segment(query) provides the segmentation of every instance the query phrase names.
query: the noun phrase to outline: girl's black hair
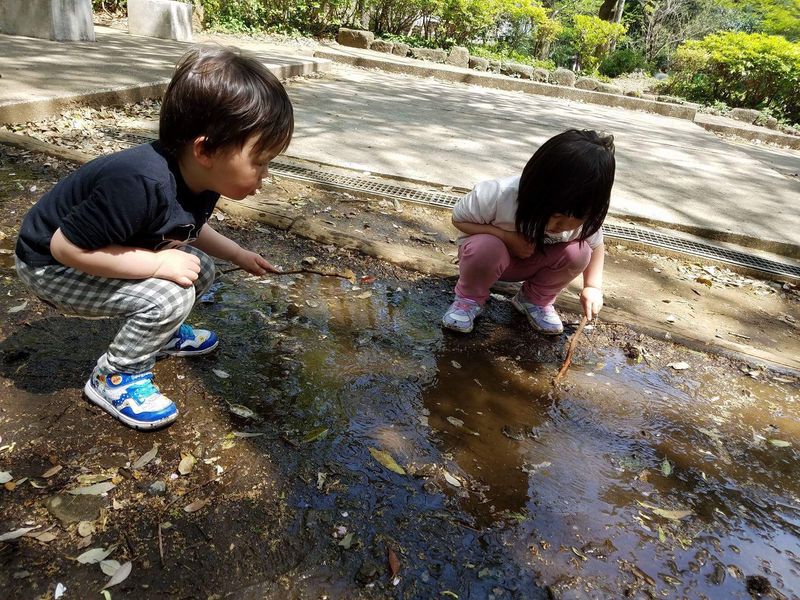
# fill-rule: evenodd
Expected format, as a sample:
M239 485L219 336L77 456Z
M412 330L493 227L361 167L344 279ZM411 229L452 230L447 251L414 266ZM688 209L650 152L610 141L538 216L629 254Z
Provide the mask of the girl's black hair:
M534 154L525 166L520 180L516 218L516 228L528 241L535 245L537 251L543 251L546 225L551 216L557 213L584 220L579 240L584 241L601 228L609 207L611 189L614 181L615 171L614 141L612 135L605 135L594 131L573 129L564 132L546 141Z
M175 156L189 143L200 136L205 136L204 149L210 153L227 148L241 148L252 135L258 135L254 149L257 153L268 151L283 152L288 146L293 134L293 107L282 84L261 62L232 48L218 47L195 47L184 54L179 61L163 98L160 115L159 138L166 152Z

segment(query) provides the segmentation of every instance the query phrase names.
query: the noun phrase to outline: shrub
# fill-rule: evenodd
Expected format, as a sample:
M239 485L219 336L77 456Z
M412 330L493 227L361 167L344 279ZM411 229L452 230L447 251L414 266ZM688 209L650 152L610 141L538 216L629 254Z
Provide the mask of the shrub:
M612 78L639 70L643 70L648 66L644 55L632 49L625 48L616 50L607 56L600 64L598 69L601 74L606 76Z
M493 44L470 46L469 50L471 55L496 60L503 62L511 62L524 64L536 67L541 67L550 70L554 70L556 66L551 60L539 60L527 54L520 53L502 44L497 43Z
M590 72L595 71L600 61L608 51L609 45L621 39L626 30L624 25L607 21L592 15L575 15L574 19L576 48L578 53L581 70Z
M686 42L677 49L672 66L673 76L668 85L670 92L697 101L707 103L720 100L733 107L743 107L769 111L778 116L796 123L800 121L800 44L792 43L781 37L737 32L725 32L710 35L702 40Z

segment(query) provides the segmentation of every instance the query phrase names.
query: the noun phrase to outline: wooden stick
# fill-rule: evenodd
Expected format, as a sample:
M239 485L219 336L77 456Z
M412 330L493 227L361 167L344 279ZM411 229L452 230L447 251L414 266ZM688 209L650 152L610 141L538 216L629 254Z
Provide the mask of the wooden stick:
M335 272L326 272L309 268L302 268L300 269L288 270L277 272L269 272L264 276L275 275L288 275L308 273L309 274L316 274L322 276L335 277L345 279L352 281L354 280L354 276ZM229 268L231 269L221 270L222 274L228 274L242 269L241 267Z
M571 364L572 358L577 342L579 336L588 322L587 316L583 315L577 329L570 339L567 348L566 357L560 369L552 381L553 385L557 385L565 374Z

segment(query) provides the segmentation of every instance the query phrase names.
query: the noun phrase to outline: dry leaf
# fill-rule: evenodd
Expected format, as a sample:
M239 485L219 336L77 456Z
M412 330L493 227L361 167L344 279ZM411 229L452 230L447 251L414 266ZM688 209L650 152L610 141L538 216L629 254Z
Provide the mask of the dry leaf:
M95 529L94 523L90 521L81 521L78 525L77 530L78 534L82 537L86 537L91 535L94 533Z
M49 469L44 473L40 476L46 479L53 476L62 470L63 467L60 465L56 465Z
M669 363L667 366L672 368L676 370L685 370L690 368L689 364L685 362L672 362L674 363Z
M199 499L183 507L186 513L193 513L198 511L205 507L210 501L209 499Z
M196 460L191 453L181 453L181 460L178 467L178 472L182 475L186 475L191 473L196 462Z
M13 478L10 472L1 471L3 472L0 472L0 484L4 484L8 482L12 481Z
M112 545L108 549L98 548L94 548L85 552L78 556L75 560L82 564L94 564L103 560L115 550L116 545Z
M119 567L111 578L102 589L104 590L108 588L118 584L125 580L130 574L132 569L132 562L128 561Z
M370 447L369 450L370 454L380 463L389 470L402 475L406 475L406 471L397 463L391 455L386 452Z
M446 470L443 472L445 480L451 485L455 487L461 487L461 482L447 471Z
M242 418L255 418L255 413L250 409L245 406L238 404L229 404L229 410L234 414Z
M456 427L461 427L464 425L464 421L460 419L450 416L448 416L446 420L451 424Z
M102 482L94 485L67 490L69 494L76 495L100 495L107 492L116 487L112 482Z
M400 562L395 552L390 548L388 548L388 558L391 574L392 577L396 577L399 573L400 567Z
M158 450L158 444L154 444L151 450L142 455L131 467L135 470L140 469L145 466L155 458L157 454Z
M34 526L30 527L27 527L8 532L4 534L0 535L0 541L8 541L16 539L39 527L40 526Z
M227 379L231 376L226 372L222 370L218 369L212 369L212 372L217 376L223 379Z
M109 559L100 562L100 567L104 574L110 577L112 577L121 566L119 562L115 560Z

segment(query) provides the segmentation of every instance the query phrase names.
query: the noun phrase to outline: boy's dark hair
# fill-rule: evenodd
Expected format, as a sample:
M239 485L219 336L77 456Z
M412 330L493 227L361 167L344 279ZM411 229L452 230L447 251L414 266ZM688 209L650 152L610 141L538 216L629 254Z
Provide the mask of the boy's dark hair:
M551 215L558 213L584 220L579 240L584 241L601 228L609 207L611 190L615 175L614 136L600 134L594 131L573 129L562 133L546 141L534 154L525 166L520 180L516 218L516 228L528 241L535 245L537 251L543 251L546 225Z
M211 153L223 148L243 146L253 133L259 137L253 149L259 153L271 150L284 151L288 146L293 133L293 108L283 85L264 65L254 58L241 54L237 49L220 47L196 47L185 53L179 61L163 98L160 114L159 137L166 152L174 157L189 143L199 136L205 136L204 149Z

